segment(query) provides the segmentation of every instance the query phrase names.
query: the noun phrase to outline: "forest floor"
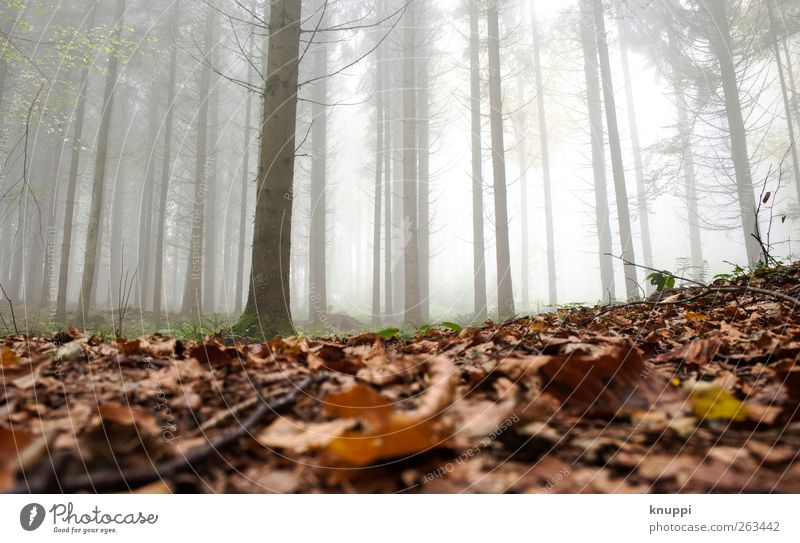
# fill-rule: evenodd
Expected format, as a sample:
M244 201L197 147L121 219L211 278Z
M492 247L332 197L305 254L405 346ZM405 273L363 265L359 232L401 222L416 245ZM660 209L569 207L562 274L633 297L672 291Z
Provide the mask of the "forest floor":
M800 492L800 300L800 265L791 265L715 281L711 286L670 289L640 303L612 307L574 308L477 327L435 326L411 334L393 330L336 338L288 337L255 344L214 336L201 341L185 341L161 335L108 342L72 330L47 336L9 336L0 345L0 491L23 492L436 492L600 492Z

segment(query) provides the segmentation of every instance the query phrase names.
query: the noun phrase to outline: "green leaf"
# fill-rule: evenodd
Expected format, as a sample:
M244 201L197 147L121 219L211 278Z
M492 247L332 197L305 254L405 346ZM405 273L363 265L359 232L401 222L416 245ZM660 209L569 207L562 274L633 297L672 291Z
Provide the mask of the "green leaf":
M675 287L675 277L670 271L663 271L650 273L647 277L651 284L656 287L657 293L667 289L671 289Z
M419 334L423 334L427 332L431 327L431 325L429 324L425 324L417 329L417 333Z
M441 326L449 329L457 333L459 333L463 330L462 326L456 323L450 322L445 321L440 324Z
M400 329L392 327L393 328L388 328L378 331L378 335L385 339L390 339L396 336L400 333Z

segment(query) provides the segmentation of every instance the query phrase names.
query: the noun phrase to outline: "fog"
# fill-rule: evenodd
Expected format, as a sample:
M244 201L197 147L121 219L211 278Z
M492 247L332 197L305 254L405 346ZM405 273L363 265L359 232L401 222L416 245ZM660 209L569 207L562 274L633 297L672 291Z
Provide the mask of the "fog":
M230 328L254 313L264 334L284 333L283 318L309 333L451 321L465 324L555 309L554 305L609 303L652 294L648 267L704 282L723 272L793 259L800 177L793 140L797 126L800 7L793 1L707 0L501 0L301 0L109 1L29 0L0 6L0 273L2 326L32 329L111 326L120 334L198 324L211 331ZM484 252L475 259L474 171L479 171ZM473 152L475 107L480 107L478 163ZM499 207L495 199L501 169L508 201ZM300 52L277 66L267 53L285 54L292 46ZM477 308L478 283L485 284L486 305ZM475 281L479 257L485 263L485 281ZM501 292L510 281L513 313ZM491 37L492 15L498 20L498 39ZM497 47L499 72L492 67L493 45ZM299 8L300 20L285 20Z

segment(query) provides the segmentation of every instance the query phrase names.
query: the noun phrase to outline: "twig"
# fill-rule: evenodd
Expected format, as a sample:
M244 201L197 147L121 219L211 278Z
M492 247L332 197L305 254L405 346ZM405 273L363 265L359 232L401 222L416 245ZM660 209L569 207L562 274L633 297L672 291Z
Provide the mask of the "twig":
M12 322L16 336L20 334L19 333L16 321L13 303L7 294L0 282L0 291L8 303L10 309ZM2 321L5 323L5 320Z
M705 287L704 283L698 281L674 274L666 270L661 270L643 265L628 261L622 257L608 253L604 253L604 255L621 260L626 265L632 266L643 269L662 274L670 276L678 280L684 281L695 285Z
M258 396L262 401L239 426L191 450L184 455L164 461L153 467L125 470L108 470L62 478L56 486L48 481L37 480L17 485L7 493L49 493L53 492L74 493L83 491L99 493L104 492L128 491L161 479L169 479L189 468L194 464L202 461L243 437L247 436L258 423L294 405L299 397L311 384L321 378L308 376L296 384L292 391L272 401L267 401L259 391Z

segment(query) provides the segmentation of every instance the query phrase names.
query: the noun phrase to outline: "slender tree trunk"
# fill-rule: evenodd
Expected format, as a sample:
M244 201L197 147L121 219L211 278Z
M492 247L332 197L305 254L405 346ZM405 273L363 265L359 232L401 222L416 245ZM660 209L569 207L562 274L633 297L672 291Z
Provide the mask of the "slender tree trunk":
M209 107L208 142L210 146L207 157L207 184L205 214L203 233L204 246L203 251L203 269L204 275L203 298L203 306L207 312L215 313L217 309L217 298L216 293L217 283L218 223L220 222L217 201L221 192L219 185L219 155L221 151L219 139L219 111L220 105L218 79L212 74L211 88L209 98ZM216 46L211 54L212 65L217 65ZM212 43L216 43L216 31L214 31Z
M517 150L521 173L520 178L521 238L520 256L521 264L520 282L521 294L521 300L519 306L520 311L526 311L530 309L529 279L529 233L528 210L528 175L526 147L523 142L524 129L521 127L518 131L518 137Z
M584 72L586 87L586 96L591 137L591 151L595 198L595 212L599 251L599 260L602 290L602 300L607 304L615 299L615 283L611 253L612 249L609 206L608 202L604 145L604 132L602 118L602 102L598 72L598 58L594 26L593 8L590 0L582 0L580 6L580 19L581 39L584 58Z
M292 326L289 285L290 281L291 229L297 99L298 64L300 53L301 0L273 0L271 9L268 60L263 116L253 244L252 265L248 302L239 326L242 331L266 336L291 332Z
M490 110L494 195L496 238L498 317L502 319L511 317L515 314L513 298L510 258L506 185L505 154L503 124L498 12L496 4L491 2L487 12L488 31L489 82L490 98Z
M740 210L745 247L748 263L752 266L759 262L762 257L759 244L755 237L758 231L755 213L755 200L746 137L746 132L740 102L736 70L732 54L732 43L728 18L724 1L719 0L709 0L704 3L711 16L713 28L709 29L713 51L719 62L726 114L730 136L732 160L733 164Z
M545 108L540 49L540 42L535 7L533 1L531 5L534 63L536 85L539 127L539 136L541 147L541 154L544 191L544 201L546 225L549 304L554 310L557 306L557 284L555 260L554 221L553 217L549 150Z
M160 107L158 96L158 86L154 80L150 91L148 129L148 142L149 150L145 170L145 183L139 215L138 256L136 280L139 288L138 297L141 309L145 309L146 304L152 299L150 291L152 284L152 276L149 264L152 260L152 239L155 175L156 171L155 162L155 149L157 145Z
M326 254L327 245L326 234L327 203L326 192L327 148L327 109L325 105L328 93L327 86L328 46L323 36L319 49L314 54L314 76L323 78L313 83L312 124L312 164L311 169L309 247L309 316L313 325L318 326L326 320L327 308Z
M171 174L171 149L174 113L177 64L177 44L173 41L171 48L169 73L167 88L166 116L164 120L164 139L159 200L158 201L154 276L153 285L153 314L156 325L160 324L162 316L162 299L164 292L164 268L167 204ZM180 2L176 0L171 22L171 34L174 40L177 36L177 32L180 16Z
M197 129L195 159L195 183L193 201L193 212L191 218L191 235L184 293L182 304L182 313L188 317L195 319L199 322L202 318L203 304L202 298L203 290L203 257L205 204L208 179L212 170L208 158L208 135L211 70L208 65L210 61L216 11L209 6L206 14L204 36L203 66L201 70L199 88L199 108L197 120Z
M424 41L422 50L418 58L417 104L418 134L417 146L418 152L418 229L419 270L420 322L428 322L430 317L429 299L430 293L429 280L430 270L430 188L430 154L429 87L428 61L429 51Z
M645 187L644 173L636 110L630 73L627 45L625 41L625 30L622 26L622 20L618 18L618 24L620 40L620 49L623 79L623 83L625 88L626 108L634 165L634 169L637 191L637 204L641 234L644 264L648 267L653 267L653 258L646 185ZM652 287L648 281L645 287L647 293L651 293Z
M51 323L55 315L52 310L54 306L56 290L56 277L55 268L57 228L56 224L58 201L57 189L53 188L49 193L46 208L46 224L43 231L44 253L43 279L40 291L42 295L42 306L49 309L49 316ZM56 188L60 179L60 147L51 142L52 147L51 178Z
M89 81L89 68L86 64L81 72L79 83L79 91L75 114L75 124L73 130L71 160L66 194L62 242L60 254L58 281L58 291L56 303L56 321L63 324L66 319L66 306L68 290L69 270L72 242L73 227L75 208L75 199L81 151L81 142L84 124ZM96 4L92 3L87 19L87 29L93 29L96 15Z
M783 38L782 44L787 63L786 68L786 72L788 76L791 106L793 111L793 116L795 120L800 119L800 101L796 87L794 75L794 72L791 61L791 56L787 42L787 38Z
M619 133L617 122L616 107L604 17L602 0L594 0L595 29L596 33L601 75L611 157L616 199L621 248L621 257L626 261L632 263L636 262L633 244L627 192ZM633 265L624 265L625 282L627 299L634 300L638 298L638 287L636 269Z
M406 324L415 326L421 324L419 273L419 239L417 205L417 144L415 54L416 25L415 6L412 2L406 9L404 17L403 52L403 215L404 261L404 311Z
M381 318L381 307L380 300L381 282L380 278L381 268L381 207L382 189L381 185L384 148L383 150L384 115L383 92L383 59L382 50L379 45L376 60L376 85L375 89L376 103L376 142L375 165L375 182L373 228L372 281L372 325L379 325Z
M469 0L470 30L470 43L469 47L470 61L471 156L472 173L473 253L473 289L474 295L473 306L476 320L483 323L487 317L484 227L481 124L480 63L479 14L476 0Z
M92 304L92 300L99 263L98 254L101 242L100 224L102 216L103 199L110 128L112 117L114 90L116 83L119 63L116 50L112 50L109 59L106 78L100 125L98 131L98 140L92 189L92 197L87 234L83 274L78 305L81 317L85 320ZM125 6L125 0L117 0L114 21L116 27L114 32L115 42L119 43L122 27L122 22Z
M126 176L126 166L121 159L116 169L111 197L111 213L109 217L110 242L109 251L109 265L110 273L107 287L108 299L113 310L117 311L121 308L119 296L120 285L124 282L125 270L123 266L125 258L126 239L123 235L125 223L125 205L127 197Z
M250 174L251 119L252 115L252 97L253 93L248 90L246 103L244 133L241 187L240 204L238 248L237 261L237 270L235 314L241 314L244 286L245 248L247 230L248 186ZM251 34L248 55L252 60L254 47L254 38ZM248 82L252 82L254 77L252 65L248 65ZM255 11L255 4L252 9Z
M790 100L788 95L785 75L781 57L777 31L773 9L772 2L768 1L767 6L770 22L770 27L772 35L773 47L783 99L789 139L789 151L791 155L793 164L793 171L798 197L800 200L800 166L798 160L798 155L795 143L796 143Z
M688 222L691 260L693 278L697 281L703 281L704 267L699 219L698 201L695 172L695 162L691 139L691 134L686 106L684 102L685 88L676 73L675 78L675 88L678 123L681 141L684 183L686 188L687 208L687 218Z
M384 140L383 144L384 150L383 156L384 166L384 224L384 317L389 320L394 314L393 295L393 266L392 243L392 177L393 173L392 166L392 125L390 118L389 100L384 99L384 111L383 120ZM382 64L379 68L383 74L383 79L386 80L389 73ZM387 98L392 96L387 93Z

